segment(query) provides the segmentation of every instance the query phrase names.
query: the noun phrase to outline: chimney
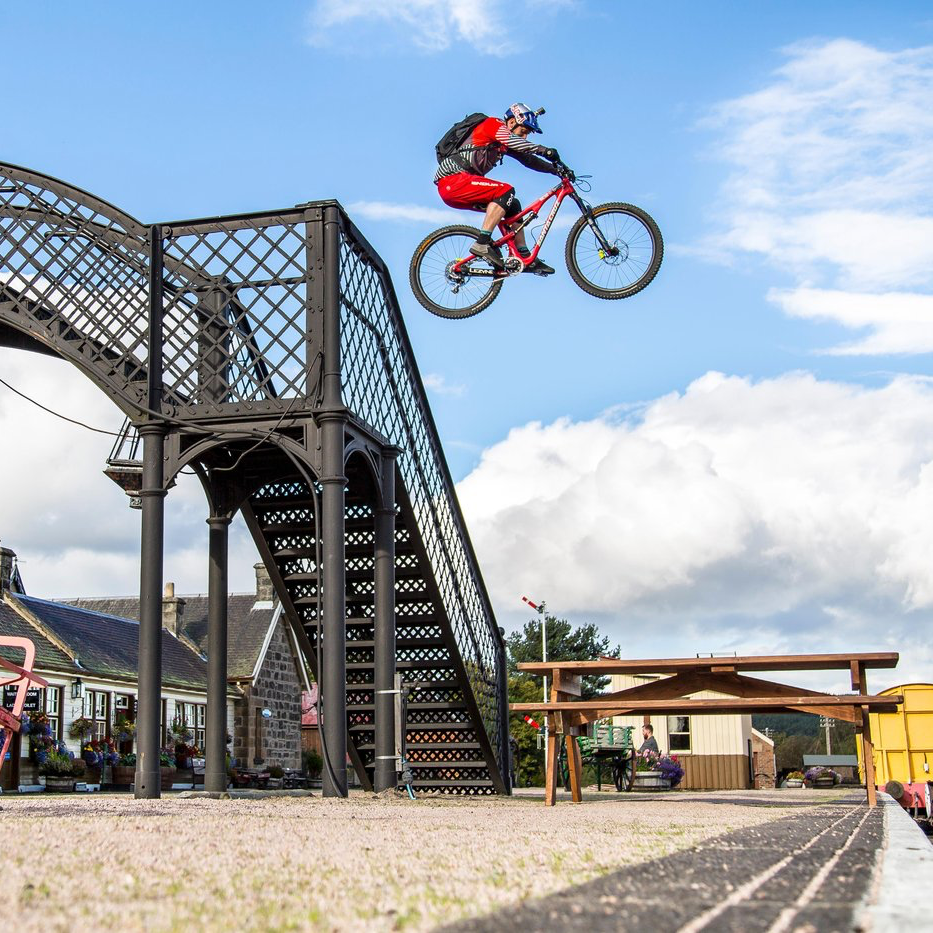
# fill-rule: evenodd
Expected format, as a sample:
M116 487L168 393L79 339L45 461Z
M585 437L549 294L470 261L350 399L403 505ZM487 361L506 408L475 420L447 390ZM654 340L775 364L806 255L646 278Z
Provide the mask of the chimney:
M174 582L167 582L165 586L162 604L162 627L177 637L180 637L185 604L185 600L175 596Z
M257 602L273 602L275 594L270 576L263 562L259 562L254 565L254 569L256 574L256 598Z
M16 555L14 551L5 547L0 547L0 592L12 590L12 584Z

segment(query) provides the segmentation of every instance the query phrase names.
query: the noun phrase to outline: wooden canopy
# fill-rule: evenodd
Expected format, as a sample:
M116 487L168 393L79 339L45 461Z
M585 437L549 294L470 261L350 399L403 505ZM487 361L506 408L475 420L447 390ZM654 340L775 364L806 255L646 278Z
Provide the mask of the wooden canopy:
M558 735L566 736L573 800L579 803L581 767L574 734L593 721L619 715L662 713L696 714L806 712L852 722L861 736L866 767L866 783L869 805L876 805L868 711L894 712L904 699L898 695L877 696L866 693L865 674L868 668L895 668L900 655L893 652L877 653L625 660L608 658L591 661L538 662L518 664L521 671L551 678L551 695L548 703L512 703L512 711L545 711L549 728L546 804L556 803L556 767ZM746 671L764 672L795 670L849 670L853 694L836 695L747 676ZM588 700L580 700L582 676L626 673L672 675ZM726 695L722 698L696 699L689 695L707 690Z

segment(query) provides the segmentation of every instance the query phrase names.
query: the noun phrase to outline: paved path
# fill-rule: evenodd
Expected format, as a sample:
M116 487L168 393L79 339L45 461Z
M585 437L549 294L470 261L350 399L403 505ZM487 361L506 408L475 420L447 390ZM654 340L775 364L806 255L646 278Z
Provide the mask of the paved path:
M684 852L619 870L594 881L525 903L520 908L445 927L451 933L497 931L622 930L631 933L722 931L783 933L787 931L852 931L857 913L869 890L884 837L884 808L868 809L861 793L820 805L804 805L780 820L719 836Z

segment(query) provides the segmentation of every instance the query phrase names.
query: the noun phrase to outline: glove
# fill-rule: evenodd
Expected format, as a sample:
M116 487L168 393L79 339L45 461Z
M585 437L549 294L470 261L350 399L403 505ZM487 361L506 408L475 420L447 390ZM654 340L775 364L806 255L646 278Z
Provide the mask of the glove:
M544 157L553 162L559 162L560 158L559 154L557 150L552 148L549 148L544 151Z

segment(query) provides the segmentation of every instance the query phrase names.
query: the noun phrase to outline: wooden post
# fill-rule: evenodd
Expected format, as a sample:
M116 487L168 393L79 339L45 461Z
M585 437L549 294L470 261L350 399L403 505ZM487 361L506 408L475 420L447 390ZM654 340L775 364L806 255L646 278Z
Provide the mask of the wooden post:
M582 790L581 786L582 776L582 761L579 746L575 736L568 733L565 737L572 801L576 803L582 802Z
M550 720L547 742L547 761L545 795L545 806L556 806L556 796L558 776L559 737L554 728L555 724ZM549 714L548 719L553 719Z
M876 779L873 758L873 744L871 736L869 713L868 707L861 707L862 719L861 737L868 806L874 808L877 804L877 798Z

